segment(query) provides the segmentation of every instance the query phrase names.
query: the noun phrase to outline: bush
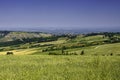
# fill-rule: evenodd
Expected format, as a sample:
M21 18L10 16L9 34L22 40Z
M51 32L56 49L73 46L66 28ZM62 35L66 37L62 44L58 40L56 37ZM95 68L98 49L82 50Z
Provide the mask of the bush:
M13 52L7 52L6 55L13 55Z
M57 53L53 52L49 52L49 55L59 55Z
M84 55L84 50L82 50L80 54L80 55Z
M112 53L109 55L112 56L114 54Z

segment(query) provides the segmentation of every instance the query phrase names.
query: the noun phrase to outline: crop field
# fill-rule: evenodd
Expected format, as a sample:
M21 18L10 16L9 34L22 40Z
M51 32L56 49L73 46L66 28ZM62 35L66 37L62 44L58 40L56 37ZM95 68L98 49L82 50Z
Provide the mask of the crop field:
M87 56L61 56L63 55L57 56L39 55L26 55L22 56L16 55L11 56L13 55L9 56L0 56L0 80L119 80L120 78L119 73L120 75L120 57L118 56L91 56L93 57Z

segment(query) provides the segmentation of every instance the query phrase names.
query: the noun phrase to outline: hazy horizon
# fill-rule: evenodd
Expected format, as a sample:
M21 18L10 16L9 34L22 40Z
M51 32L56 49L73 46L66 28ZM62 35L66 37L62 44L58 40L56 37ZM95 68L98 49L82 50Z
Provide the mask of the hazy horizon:
M69 30L76 30L80 29L87 30L98 30L104 31L104 30L108 31L114 29L120 31L118 28L120 27L120 1L118 0L0 0L0 30L23 30L28 30L33 29L38 30L43 29L50 30L54 30L58 29L58 30L62 29Z

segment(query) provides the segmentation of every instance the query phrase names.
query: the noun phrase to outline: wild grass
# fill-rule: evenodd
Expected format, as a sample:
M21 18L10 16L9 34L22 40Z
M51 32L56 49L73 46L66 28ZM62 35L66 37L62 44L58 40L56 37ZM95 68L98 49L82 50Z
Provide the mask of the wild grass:
M9 56L5 55L7 56L0 56L0 80L119 80L120 78L119 73L120 75L120 57L118 56L93 56L78 56L74 55L70 56L65 56L59 55L61 56L40 55L26 55L22 56L14 55Z

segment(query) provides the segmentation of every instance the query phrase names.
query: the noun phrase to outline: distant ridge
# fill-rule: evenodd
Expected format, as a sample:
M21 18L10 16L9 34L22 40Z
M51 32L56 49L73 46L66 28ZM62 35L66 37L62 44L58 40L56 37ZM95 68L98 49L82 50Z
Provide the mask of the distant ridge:
M20 40L30 38L35 38L46 37L50 37L51 35L51 34L40 32L32 32L18 31L0 31L0 42L5 42L9 41Z

